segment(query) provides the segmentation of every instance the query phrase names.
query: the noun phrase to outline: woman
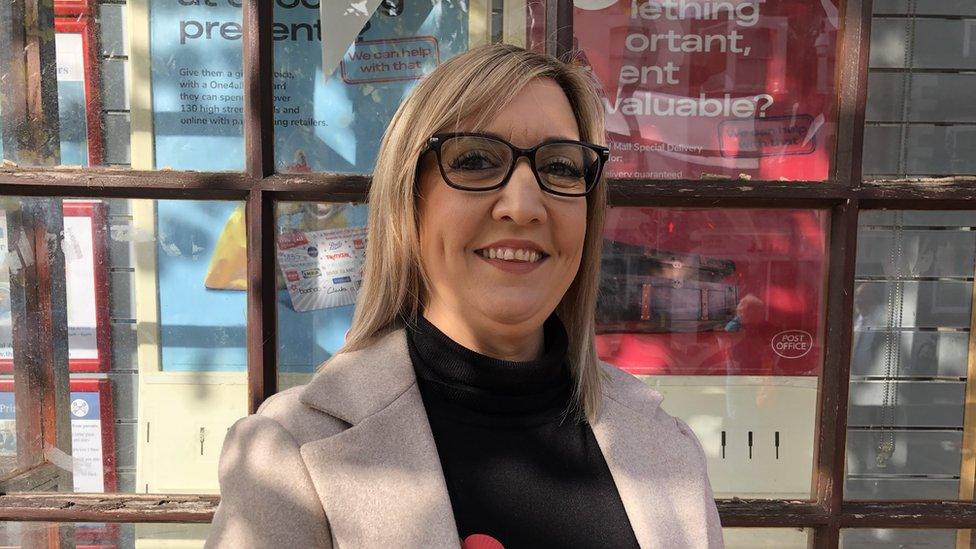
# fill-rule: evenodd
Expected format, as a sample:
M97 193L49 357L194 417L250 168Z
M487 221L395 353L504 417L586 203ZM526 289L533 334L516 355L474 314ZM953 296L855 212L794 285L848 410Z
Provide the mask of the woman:
M345 346L307 384L273 395L254 415L239 420L228 433L220 461L221 499L207 545L211 547L455 547L489 541L485 547L722 547L721 531L700 445L689 428L660 409L661 396L630 375L597 360L594 343L594 316L606 191L601 175L606 158L603 112L593 81L584 70L513 46L491 44L447 60L419 83L394 115L381 144L369 197L368 249L362 288Z

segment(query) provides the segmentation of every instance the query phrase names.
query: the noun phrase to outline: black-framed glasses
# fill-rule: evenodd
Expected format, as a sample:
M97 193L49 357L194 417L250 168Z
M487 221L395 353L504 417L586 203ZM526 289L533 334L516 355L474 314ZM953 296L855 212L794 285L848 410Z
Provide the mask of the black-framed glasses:
M507 183L519 158L526 155L539 185L544 191L561 196L584 196L593 190L599 180L604 165L609 158L609 149L595 144L571 140L548 140L532 148L522 149L500 138L486 134L465 132L461 133L442 133L431 135L421 153L421 157L431 150L436 152L440 172L445 182L453 188L470 191L488 191L500 188Z

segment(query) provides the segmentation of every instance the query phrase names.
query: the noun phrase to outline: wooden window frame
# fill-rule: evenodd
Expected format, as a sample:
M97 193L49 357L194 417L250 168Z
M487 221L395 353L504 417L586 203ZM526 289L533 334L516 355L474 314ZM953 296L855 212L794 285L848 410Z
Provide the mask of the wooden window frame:
M817 208L831 212L827 283L825 353L820 389L811 500L718 500L720 513L725 527L811 527L813 547L838 547L841 528L976 528L976 502L972 501L843 501L854 279L858 211L870 209L976 209L976 177L864 180L861 171L872 11L872 0L848 0L840 7L844 15L837 73L838 127L832 177L826 182L655 180L609 180L611 206ZM273 2L246 0L243 7L244 111L245 171L238 173L210 173L120 170L0 167L0 195L22 196L163 199L228 199L246 202L247 246L247 312L248 402L250 413L277 390L274 237L274 206L277 201L365 201L369 176L324 173L274 174L272 35ZM0 520L127 522L209 522L220 497L207 495L174 495L23 493L0 495ZM546 51L565 60L572 50L572 0L546 0ZM970 354L975 351L971 333Z

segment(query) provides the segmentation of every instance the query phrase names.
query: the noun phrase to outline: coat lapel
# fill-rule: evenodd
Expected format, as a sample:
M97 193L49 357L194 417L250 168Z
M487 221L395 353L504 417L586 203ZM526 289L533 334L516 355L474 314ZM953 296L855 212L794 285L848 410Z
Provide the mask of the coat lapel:
M655 453L642 446L646 440L644 434L635 432L644 422L629 409L610 398L605 395L600 419L591 426L592 430L604 457L640 547L646 549L657 546L652 542L656 534L651 528L665 509L660 500L647 492L647 479L654 468Z
M703 540L689 537L690 533L704 531L706 517L698 515L705 500L697 495L704 493L707 483L698 474L698 469L689 468L685 456L696 456L698 451L691 439L679 434L675 420L660 413L661 394L617 368L604 363L603 367L610 379L604 383L603 409L598 421L591 426L612 476L640 547L646 549L665 547L704 547Z
M392 331L367 349L337 356L308 384L301 397L302 402L348 422L351 426L339 434L304 444L300 450L327 514L336 548L381 547L461 547L441 465L406 346L405 331Z

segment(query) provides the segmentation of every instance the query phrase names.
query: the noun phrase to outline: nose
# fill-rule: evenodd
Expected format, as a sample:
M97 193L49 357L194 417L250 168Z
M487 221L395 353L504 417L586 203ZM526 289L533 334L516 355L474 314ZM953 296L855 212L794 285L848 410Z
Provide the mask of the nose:
M543 223L547 221L547 212L544 202L544 192L540 187L527 157L519 158L508 182L501 190L492 212L493 217L500 221L512 221L520 225L527 225L537 223Z

